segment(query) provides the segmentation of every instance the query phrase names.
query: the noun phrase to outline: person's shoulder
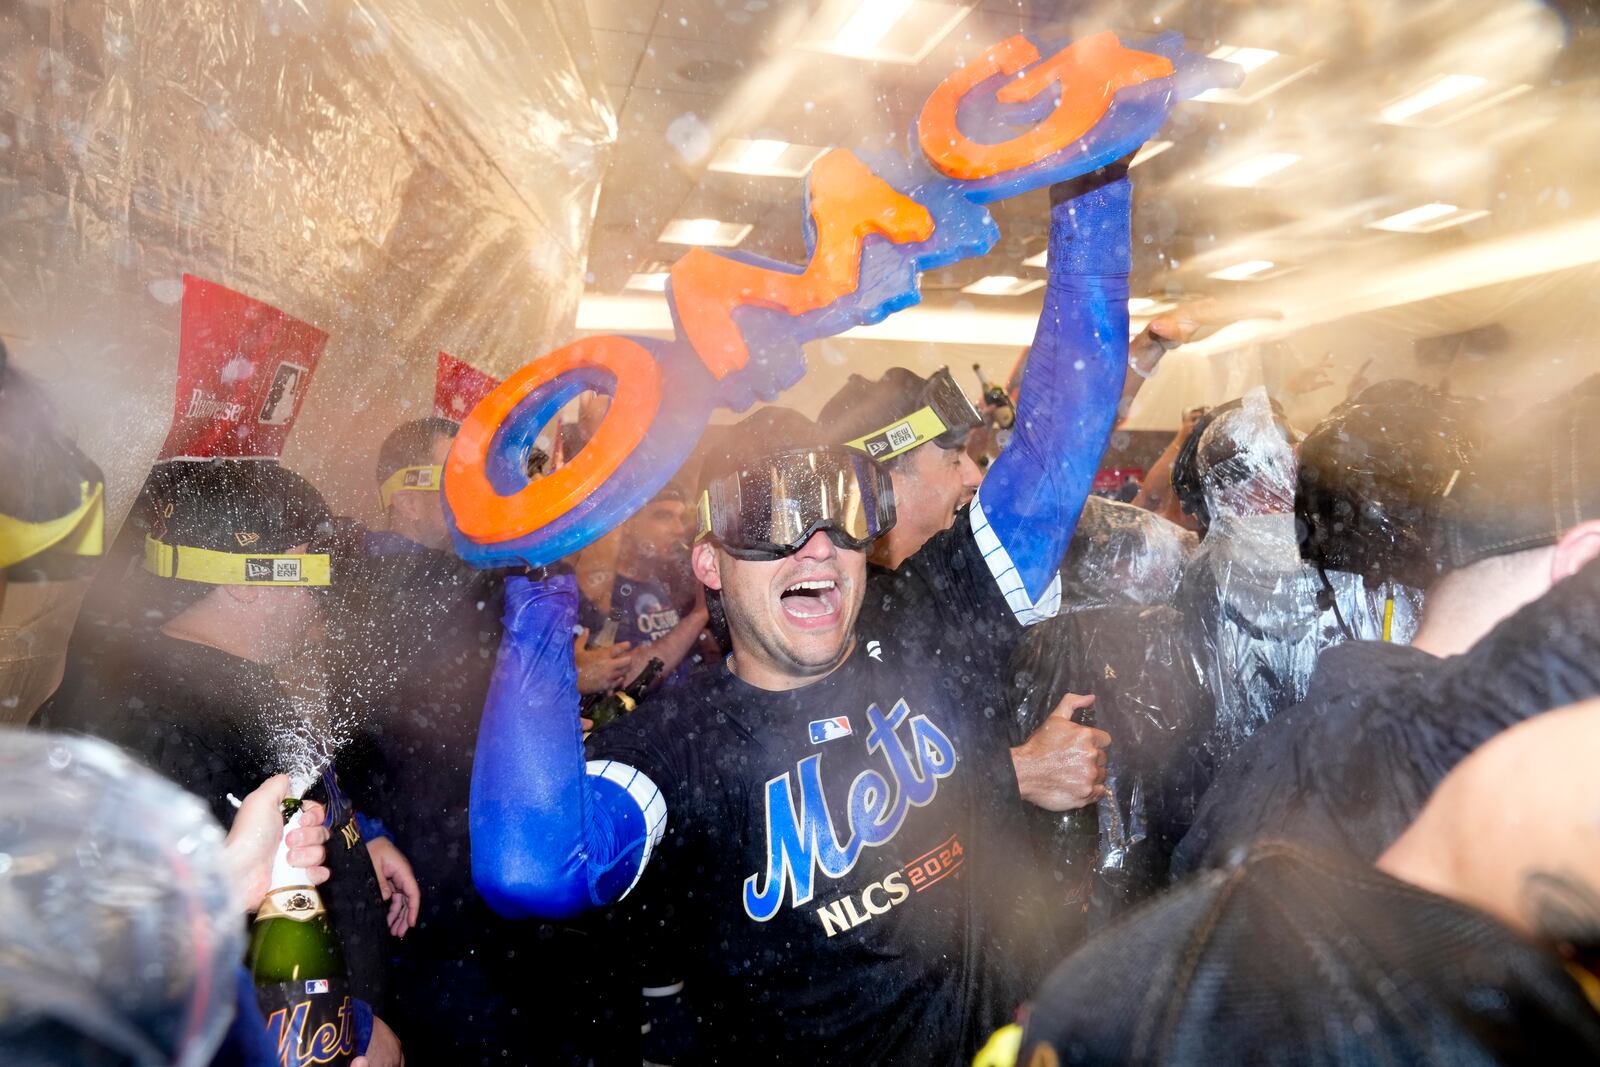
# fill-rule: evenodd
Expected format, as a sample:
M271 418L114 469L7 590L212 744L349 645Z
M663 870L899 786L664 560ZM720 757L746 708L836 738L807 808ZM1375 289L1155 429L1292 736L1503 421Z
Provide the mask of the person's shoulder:
M728 684L725 670L708 668L693 673L679 684L663 688L649 694L636 711L594 731L586 744L591 758L629 762L630 758L649 758L675 764L689 758L694 752L717 746L721 738L729 729L729 720L720 711L727 706Z

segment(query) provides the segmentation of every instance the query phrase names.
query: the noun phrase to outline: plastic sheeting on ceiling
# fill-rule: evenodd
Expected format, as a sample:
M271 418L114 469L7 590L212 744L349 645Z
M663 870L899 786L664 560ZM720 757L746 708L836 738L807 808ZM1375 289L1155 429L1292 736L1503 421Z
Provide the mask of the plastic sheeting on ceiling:
M337 510L371 516L377 505L370 474L377 444L395 421L429 413L436 352L442 349L500 376L566 339L582 289L592 214L617 122L601 86L582 0L508 4L487 0L19 0L0 8L0 327L18 366L42 380L109 479L113 518L121 518L160 447L171 416L183 273L199 275L271 304L329 334L328 346L284 458L327 491Z

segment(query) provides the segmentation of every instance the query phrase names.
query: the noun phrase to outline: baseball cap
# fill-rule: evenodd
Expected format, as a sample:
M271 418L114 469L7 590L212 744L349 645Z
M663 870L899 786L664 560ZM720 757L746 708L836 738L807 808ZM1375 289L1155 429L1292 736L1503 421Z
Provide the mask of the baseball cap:
M159 576L215 584L329 585L329 562L326 554L309 554L301 558L274 562L296 547L326 538L333 529L332 516L322 496L308 481L272 460L171 460L152 470L140 502L148 528L145 549L145 569Z
M104 479L98 467L63 433L42 390L9 366L6 348L0 342L0 472L0 569L50 554L57 570L71 557L98 557L104 550Z
M1600 466L1587 453L1600 438L1600 375L1593 375L1560 396L1504 421L1492 438L1484 443L1472 468L1463 475L1450 497L1445 524L1447 567L1460 568L1494 556L1515 553L1555 543L1567 531L1584 522L1600 518Z
M873 458L886 461L930 440L947 450L961 447L970 431L982 423L982 418L944 368L928 379L904 367L892 367L877 382L853 374L821 410L818 421L835 443L846 443Z
M1335 410L1309 433L1299 447L1296 504L1301 555L1307 562L1333 570L1360 574L1372 584L1393 580L1417 587L1428 586L1439 571L1440 513L1448 492L1471 463L1477 410L1465 401L1438 393L1412 382L1398 381L1377 384Z
M1188 1064L1244 1063L1301 1067L1380 1064L1435 1065L1595 1062L1600 1055L1600 1019L1559 956L1522 938L1486 914L1395 879L1366 865L1268 842L1235 857L1229 866L1189 880L1086 943L1046 980L1034 1001L1024 1037L1021 1064Z

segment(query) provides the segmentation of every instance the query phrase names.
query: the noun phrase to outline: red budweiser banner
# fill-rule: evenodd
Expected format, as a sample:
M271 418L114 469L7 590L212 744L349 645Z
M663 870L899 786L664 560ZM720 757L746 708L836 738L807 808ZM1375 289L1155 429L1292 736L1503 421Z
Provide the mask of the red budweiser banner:
M459 422L489 393L500 384L499 380L442 351L438 353L433 413L436 416Z
M322 331L271 306L212 282L185 274L174 419L159 458L280 458L328 336Z

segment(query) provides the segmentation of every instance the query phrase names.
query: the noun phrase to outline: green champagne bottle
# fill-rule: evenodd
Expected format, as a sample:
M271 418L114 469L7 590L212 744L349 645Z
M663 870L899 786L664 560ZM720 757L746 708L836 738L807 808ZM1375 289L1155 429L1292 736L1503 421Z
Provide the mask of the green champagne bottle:
M301 824L301 801L291 798L284 801L285 839L280 841L273 865L270 887L256 915L248 951L248 964L257 988L257 996L280 1067L306 1067L311 1064L344 1067L355 1057L355 1026L342 951L316 888L308 884L303 870L289 866L287 834Z

